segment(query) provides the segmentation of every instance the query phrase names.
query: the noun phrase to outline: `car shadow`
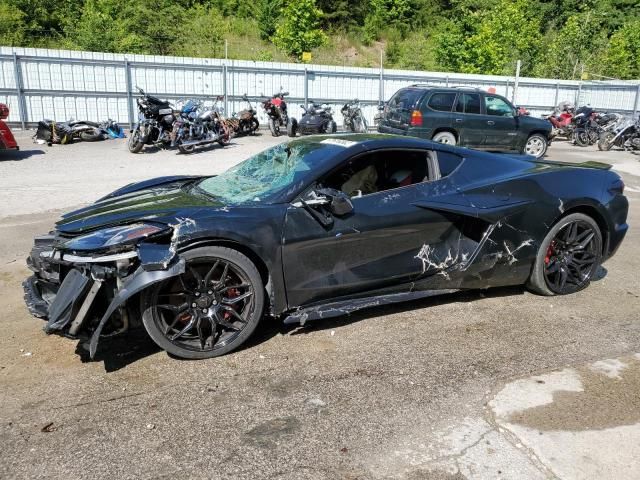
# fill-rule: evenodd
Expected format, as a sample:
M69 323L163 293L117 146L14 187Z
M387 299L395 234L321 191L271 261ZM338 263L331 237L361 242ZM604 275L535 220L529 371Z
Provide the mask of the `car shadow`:
M441 305L472 302L482 298L490 298L511 297L524 294L526 290L523 286L514 286L477 290L466 290L392 304L371 307L340 316L310 321L303 326L296 324L286 325L279 319L263 319L249 339L235 351L249 349L268 341L278 335L300 335L317 331L328 330L365 320L369 320L388 315L398 314ZM106 373L119 370L139 360L162 351L151 339L143 328L138 328L125 334L100 340L99 347L94 359L90 360L88 341L77 343L76 352L82 362L103 362ZM168 354L172 359L184 361L193 361Z
M19 161L38 155L42 155L46 153L44 150L36 149L32 149L30 150L0 150L0 161Z

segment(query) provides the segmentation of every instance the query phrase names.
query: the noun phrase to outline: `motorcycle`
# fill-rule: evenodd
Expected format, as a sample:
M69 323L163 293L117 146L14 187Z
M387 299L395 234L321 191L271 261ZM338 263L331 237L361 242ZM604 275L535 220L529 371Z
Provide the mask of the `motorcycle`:
M602 151L608 151L615 146L624 150L640 150L640 119L636 120L627 119L620 122L619 126L614 130L602 131L598 140L598 148Z
M196 147L212 144L217 142L223 147L229 144L230 138L230 131L224 118L220 112L218 106L218 102L224 97L218 96L212 108L208 109L203 109L203 102L199 101L189 101L183 108L179 117L174 123L171 146L177 146L180 153L189 154L195 151Z
M572 104L568 102L563 102L555 108L553 112L549 115L544 115L542 116L552 124L552 138L559 137L563 137L568 140L572 140L575 126L573 122L574 112L575 110Z
M238 136L252 135L259 129L259 122L257 118L257 112L248 98L246 94L244 94L241 99L248 103L248 108L244 109L237 113L234 113L232 117L227 119L227 123L235 135Z
M343 122L344 128L355 133L366 133L368 129L368 126L365 118L362 112L360 104L358 99L354 99L352 102L348 102L342 107L341 112L343 116Z
M284 99L285 96L290 94L287 92L280 92L262 102L262 105L269 119L268 122L270 131L274 137L280 136L281 127L286 127L288 135L292 137L295 136L297 129L297 122L295 118L289 118L287 111L287 105Z
M8 149L12 149L19 150L19 148L12 132L8 126L5 121L9 116L10 111L6 104L0 103L0 150Z
M164 147L168 146L171 142L171 135L173 124L176 118L176 113L170 103L152 96L144 92L140 87L135 86L141 95L136 101L139 112L139 118L138 122L131 131L128 142L129 151L133 153L139 153L145 145L154 145Z
M610 131L615 130L616 126L621 120L621 116L615 113L601 114L595 112L589 107L583 107L577 111L576 119L577 117L576 128L574 138L576 145L581 146L587 146L592 145L598 142L601 134Z
M331 108L327 105L320 105L313 102L310 102L308 106L300 105L304 112L303 116L298 123L298 127L300 135L324 134L329 133L335 133L337 129L336 123L333 119Z
M88 121L79 121L57 122L45 119L39 122L34 138L37 143L45 143L50 146L53 144L67 144L79 140L90 142L104 140L110 138L124 138L124 130L114 121L110 119L104 122L99 123Z

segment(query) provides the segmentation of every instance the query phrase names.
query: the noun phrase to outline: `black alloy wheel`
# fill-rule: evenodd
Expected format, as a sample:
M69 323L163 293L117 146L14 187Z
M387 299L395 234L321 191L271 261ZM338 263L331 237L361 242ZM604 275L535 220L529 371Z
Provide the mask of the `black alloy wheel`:
M160 283L146 291L141 299L144 325L152 339L163 349L178 357L190 359L210 358L224 354L238 347L251 335L261 318L264 304L264 289L259 272L250 260L240 252L222 247L203 247L186 252L181 255L186 261L186 273Z
M599 269L602 256L602 235L599 227L593 219L585 214L575 213L562 218L549 232L542 243L528 285L535 291L544 295L562 295L574 293L587 287Z

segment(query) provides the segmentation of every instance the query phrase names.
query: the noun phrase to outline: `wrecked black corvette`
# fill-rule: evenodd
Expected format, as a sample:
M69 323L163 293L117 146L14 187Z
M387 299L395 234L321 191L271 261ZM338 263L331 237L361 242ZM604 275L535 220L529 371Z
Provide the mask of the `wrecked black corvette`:
M523 284L542 295L567 294L586 288L602 261L613 255L626 234L628 204L620 177L599 163L572 165L473 151L409 137L359 134L303 137L271 148L214 177L179 176L158 178L125 186L89 206L63 216L51 233L37 238L27 264L36 273L24 282L26 304L34 315L48 319L44 331L88 341L92 358L101 338L142 326L160 347L181 358L206 358L224 354L242 345L265 315L294 323L340 315L362 308L456 290Z

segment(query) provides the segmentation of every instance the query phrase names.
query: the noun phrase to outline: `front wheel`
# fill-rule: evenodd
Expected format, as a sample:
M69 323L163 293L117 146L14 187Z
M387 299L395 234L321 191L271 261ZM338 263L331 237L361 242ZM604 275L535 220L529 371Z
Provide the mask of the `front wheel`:
M602 256L602 236L599 226L591 217L581 213L575 213L566 216L552 227L540 245L532 271L527 284L530 289L539 294L548 296L574 293L587 287L599 268Z
M128 139L127 144L128 148L131 153L139 153L144 146L144 144L141 139L141 135L140 131L137 127L131 134Z
M578 146L584 147L589 146L590 143L589 134L585 129L579 129L581 130L576 130L574 136L575 144Z
M287 125L287 135L290 137L295 137L297 133L298 128L298 124L296 119L294 118L290 118Z
M597 143L598 149L602 151L610 151L613 146L613 139L615 138L615 134L612 132L603 132L600 136Z
M548 145L547 139L543 135L539 134L533 134L528 138L522 153L526 154L531 155L538 159L543 157L547 151Z
M80 139L83 141L92 142L106 139L104 135L100 130L96 128L96 129L87 130L80 132Z
M141 309L145 328L155 343L167 352L180 358L193 359L210 358L225 354L239 347L250 337L261 319L264 306L264 287L259 273L255 266L246 256L235 250L222 247L203 247L184 252L181 256L186 262L185 273L152 286L141 294Z
M268 125L269 125L269 129L271 132L272 136L277 137L280 135L280 128L279 126L273 118L269 118Z

